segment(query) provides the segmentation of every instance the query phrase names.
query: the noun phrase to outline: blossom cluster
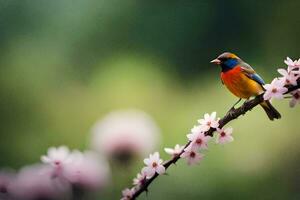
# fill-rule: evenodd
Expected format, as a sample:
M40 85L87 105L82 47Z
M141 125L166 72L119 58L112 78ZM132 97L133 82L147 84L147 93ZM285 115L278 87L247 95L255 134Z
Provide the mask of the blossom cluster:
M81 152L77 150L70 151L66 146L61 146L57 148L53 147L48 149L47 155L42 156L41 159L42 163L35 164L21 168L18 173L10 172L4 172L0 173L0 182L1 194L4 199L24 200L47 199L73 199L72 197L74 190L78 190L82 191L94 189L100 189L107 184L109 176L109 171L108 164L101 158L91 151Z
M191 165L199 163L203 158L205 156L199 151L208 149L208 142L211 138L212 137L206 134L212 127L212 129L216 129L218 134L217 136L216 143L221 144L223 144L228 143L233 141L232 132L232 128L219 128L219 117L217 120L216 116L216 112L214 112L209 115L207 112L204 116L204 119L199 119L198 122L199 124L195 126L191 129L191 133L187 135L187 137L190 143L184 150L180 157L186 159L188 165Z
M284 61L287 66L286 70L282 68L278 69L279 74L283 75L282 76L278 78L273 79L273 81L269 84L264 85L265 90L266 90L264 94L264 100L279 99L283 99L285 94L288 90L287 87L293 86L297 85L300 79L300 59L294 61L288 57L286 57L288 58ZM300 89L298 89L290 93L292 96L289 105L291 106L289 107L293 107L297 104L300 103Z
M107 162L102 158L94 152L90 151L81 152L77 150L70 151L66 146L62 146L57 148L53 147L49 148L47 154L41 157L42 162L52 167L52 177L56 177L61 178L78 187L89 189L95 189L100 188L106 184L108 179L109 169Z
M214 112L210 114L206 113L204 116L204 119L199 119L198 122L199 124L195 126L191 129L191 133L187 134L187 137L189 141L189 145L183 146L176 144L174 148L166 148L164 149L166 153L172 155L173 158L180 157L186 159L188 165L198 164L202 159L204 155L200 151L208 148L208 143L212 136L208 136L207 133L211 128L217 130L218 134L216 141L217 144L223 144L228 143L233 141L232 132L232 128L219 128L219 118L216 118L216 112ZM137 174L136 178L133 179L133 183L134 187L130 189L128 188L122 191L122 196L121 200L130 200L138 189L144 185L146 181L155 175L156 172L159 175L164 174L166 170L164 164L163 166L163 161L160 157L158 152L153 153L155 154L150 154L149 158L144 159L144 163L146 164L146 167L142 168L141 172Z
M160 174L160 175L165 173L165 168L163 165L163 161L160 157L159 153L157 152L153 153L155 154L150 154L149 158L144 159L144 163L146 166L142 168L141 172L137 174L136 178L133 179L133 185L136 186L130 189L126 188L126 189L122 191L122 196L121 200L127 200L131 199L136 190L137 189L142 186L144 185L145 181L149 179L155 175L155 173Z

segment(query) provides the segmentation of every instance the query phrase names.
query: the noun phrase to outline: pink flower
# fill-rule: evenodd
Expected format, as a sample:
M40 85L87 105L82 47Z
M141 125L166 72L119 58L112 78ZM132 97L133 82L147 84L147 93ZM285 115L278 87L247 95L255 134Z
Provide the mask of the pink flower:
M190 145L186 148L185 149L183 154L181 154L181 158L183 158L187 160L188 165L192 165L197 164L203 159L204 155L197 152L195 148L194 148Z
M144 159L144 162L147 166L145 168L146 173L148 178L152 177L155 173L161 174L165 173L165 167L162 165L163 161L160 157L158 152L153 153L155 154L150 154L149 158Z
M195 133L196 131L198 133L203 132L203 133L207 131L207 127L200 124L201 125L195 126L191 129L191 133Z
M291 106L289 107L293 107L297 104L300 103L300 89L297 90L292 92L291 91L292 97L292 98L289 105Z
M97 155L93 152L89 151L82 153L80 151L74 150L72 153L66 146L62 146L57 148L53 147L49 148L47 156L42 156L41 159L45 164L50 164L49 169L51 169L51 176L54 178L67 180L71 184L82 187L84 189L97 189L102 187L108 182L109 174L109 167L107 163Z
M288 72L292 72L298 74L299 76L300 70L300 59L294 61L288 57L287 58L284 62L286 62L284 63L288 65Z
M288 89L284 87L284 83L285 84L282 80L276 78L270 83L272 84L268 84L264 85L264 87L266 90L263 97L264 97L264 100L269 100L273 98L279 99L283 99L284 97L284 93L288 91Z
M282 75L284 76L280 78L286 85L297 85L297 78L294 73L288 72L287 70L283 69L278 69L278 72Z
M150 116L143 112L139 111L130 110L128 111L116 111L110 113L94 125L92 132L92 148L102 153L109 158L118 159L124 162L124 158L129 159L136 155L143 156L148 154L156 148L154 147L158 144L160 137L160 132L158 127L154 121Z
M224 144L232 142L234 140L232 136L233 129L231 127L224 129L225 128L219 129L218 127L217 132L219 133L217 138L216 143L220 144Z
M133 179L133 185L140 186L144 184L147 178L147 168L144 167L141 172L137 174L137 177Z
M55 167L60 167L68 161L68 157L70 153L69 148L65 146L61 146L57 148L56 147L52 147L48 149L47 155L41 156L41 161L46 164L50 164Z
M176 144L174 148L175 149L170 148L166 148L164 149L166 153L172 155L174 157L178 156L182 151L184 147L185 146L181 146L178 144Z
M132 198L135 191L135 189L134 188L130 189L127 188L122 191L122 196L121 200L130 200Z
M204 136L206 135L202 132L198 132L196 131L192 133L187 135L188 138L190 142L191 140L191 145L197 149L207 149L207 144L210 138L210 136ZM193 130L195 130L194 128Z
M93 152L89 151L82 153L76 150L71 153L70 157L70 161L67 165L66 163L63 174L68 181L74 185L82 187L84 189L100 189L108 184L110 171L109 168L108 163Z
M285 64L287 64L289 66L296 67L300 67L300 59L293 61L291 58L287 57L285 61L284 60Z
M219 125L219 119L220 118L216 119L216 112L212 112L210 116L207 112L204 116L204 119L199 119L198 121L201 125L202 126L201 129L205 131L207 131L211 128L217 128Z
M59 177L52 177L53 168L48 165L36 164L37 165L27 166L22 168L17 175L11 186L12 195L17 199L27 200L40 199L69 199L71 190L70 185L67 181Z
M14 180L16 175L12 172L6 171L1 171L0 174L0 200L1 198L1 197L8 200L11 195L11 184L12 184Z

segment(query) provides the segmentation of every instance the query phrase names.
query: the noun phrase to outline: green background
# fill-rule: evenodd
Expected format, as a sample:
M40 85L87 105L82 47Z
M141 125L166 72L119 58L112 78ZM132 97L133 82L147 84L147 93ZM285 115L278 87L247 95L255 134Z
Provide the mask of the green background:
M287 55L295 59L300 56L300 19L299 15L300 1L295 0L279 1L190 1L96 0L92 1L72 0L30 0L0 0L0 153L0 167L17 169L25 165L38 162L40 155L44 154L49 146L58 146L62 144L83 150L89 147L90 130L95 121L111 111L120 109L133 108L141 109L153 116L161 130L163 139L157 148L165 160L169 157L163 152L163 147L173 147L176 143L185 144L188 131L204 113L216 111L221 118L236 100L224 87L219 79L220 68L208 62L224 51L233 51L255 68L258 73L269 83L277 75L276 68L285 66L283 62ZM234 142L228 145L222 146L211 144L202 163L197 166L189 167L182 161L168 170L168 176L159 177L151 186L148 195L142 194L142 199L300 199L300 151L298 142L300 138L299 123L300 106L290 110L287 100L272 102L282 114L283 119L273 122L269 121L262 109L257 107L251 112L230 124L234 129ZM118 199L123 188L131 185L131 180L142 166L142 157L128 167L114 165L111 184L99 194L102 199Z

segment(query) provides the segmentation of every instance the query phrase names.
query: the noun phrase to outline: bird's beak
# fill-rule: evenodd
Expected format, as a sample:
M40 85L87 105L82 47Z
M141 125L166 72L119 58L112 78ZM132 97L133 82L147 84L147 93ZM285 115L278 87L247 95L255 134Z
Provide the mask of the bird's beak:
M217 65L221 64L221 61L219 59L215 59L211 61L210 62L210 63L217 64Z

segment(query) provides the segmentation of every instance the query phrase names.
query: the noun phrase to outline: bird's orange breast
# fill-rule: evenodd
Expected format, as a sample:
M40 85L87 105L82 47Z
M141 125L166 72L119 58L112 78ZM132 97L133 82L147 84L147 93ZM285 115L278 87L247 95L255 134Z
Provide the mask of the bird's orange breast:
M229 90L236 96L240 98L244 98L247 99L253 96L255 96L263 92L263 89L261 85L255 81L251 79L243 72L241 67L238 66L234 68L225 72L221 72L221 77L222 81Z

